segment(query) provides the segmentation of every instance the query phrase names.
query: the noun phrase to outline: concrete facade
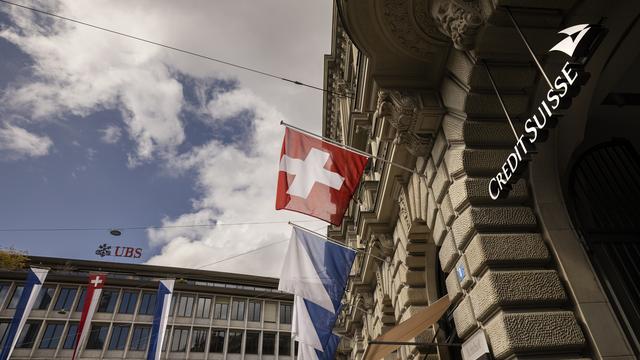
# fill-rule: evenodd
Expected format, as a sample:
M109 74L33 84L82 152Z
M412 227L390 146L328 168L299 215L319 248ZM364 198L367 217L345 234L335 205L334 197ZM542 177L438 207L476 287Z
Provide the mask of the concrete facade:
M640 78L632 64L637 64L640 8L635 1L620 1L416 0L386 0L354 1L338 0L335 7L332 52L325 57L325 87L323 135L415 170L414 174L373 158L342 226L329 228L329 235L367 252L357 257L349 283L345 306L336 329L345 334L339 357L361 359L368 342L447 293L454 304L435 329L427 329L415 342L459 343L484 330L494 359L635 359L638 354L637 339L596 269L571 213L567 179L576 158L587 147L612 137L625 137L637 148L640 126L627 120L637 117L636 108L606 107L606 95L620 88L633 93ZM563 37L556 32L574 24L601 22L608 32L585 68L592 76L544 142L537 145L537 154L504 199L491 200L487 186L514 147L515 138L490 83L484 63L488 64L519 134L548 89L509 18L506 7L511 10L548 74L556 76L567 57L547 51ZM389 358L414 359L460 359L457 348L406 345ZM602 125L611 110L619 120L614 126Z

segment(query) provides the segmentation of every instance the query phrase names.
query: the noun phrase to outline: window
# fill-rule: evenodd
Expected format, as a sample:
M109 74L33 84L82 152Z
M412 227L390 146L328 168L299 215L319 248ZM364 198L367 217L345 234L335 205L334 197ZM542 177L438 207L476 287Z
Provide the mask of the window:
M16 286L13 293L10 301L7 307L9 309L14 309L16 308L21 296L24 289L24 287L22 286Z
M199 297L198 300L196 311L196 315L194 315L198 318L209 318L211 307L212 298L203 297Z
M207 335L207 329L201 328L194 328L192 334L190 352L205 352L206 347Z
M40 322L27 322L24 327L18 340L16 344L16 348L32 348L34 344L36 338L40 327Z
M214 319L226 320L228 316L229 308L229 298L221 297L216 297L216 301L214 309Z
M280 304L280 323L283 324L291 324L292 310L292 304Z
M171 349L172 352L185 352L187 344L189 333L189 329L181 328L175 328L173 334Z
M258 354L260 332L256 331L247 331L246 333L245 348L245 353L248 354Z
M243 331L234 330L230 330L229 333L228 353L237 353L235 354L241 353Z
M115 306L117 300L118 294L118 290L109 290L103 289L101 297L99 301L97 312L105 312L110 313L114 312Z
M245 314L245 309L246 301L242 300L235 300L235 298L232 302L231 313L231 320L240 320L240 321L244 320Z
M150 332L151 328L149 326L135 325L133 329L132 337L131 339L130 350L135 351L146 351L149 343L150 336Z
M264 334L263 332L262 349L262 355L275 355L275 351L276 333L266 332Z
M77 333L78 324L74 323L73 324L69 324L69 325L64 341L63 345L63 349L73 349L75 343L76 331Z
M114 324L112 330L111 336L108 349L111 350L124 350L126 345L127 338L129 333L130 325L128 324Z
M75 309L76 312L81 312L83 309L85 299L86 295L86 288L81 288L80 293L80 295L77 303Z
M3 304L6 297L10 288L11 283L0 283L0 306Z
M55 293L55 287L42 287L39 292L34 304L35 304L34 309L39 310L47 310Z
M266 302L265 304L264 317L264 321L267 323L275 323L277 319L277 303L271 302Z
M39 348L42 349L56 349L58 345L62 332L64 328L64 323L49 323L46 327L45 331L42 337Z
M54 306L53 310L66 310L71 311L75 297L77 292L77 288L62 287Z
M260 322L261 318L261 314L262 302L260 301L249 301L248 310L248 321L256 322Z
M144 315L153 315L155 311L156 301L156 293L146 292L145 291L142 295L141 299L140 306L138 313Z
M121 314L132 314L134 313L137 302L138 293L133 291L123 291L122 298L120 303L118 312Z
M222 329L212 329L211 336L211 340L209 350L209 352L214 353L223 353L224 351L224 345L226 332Z
M86 349L93 350L102 350L104 346L109 326L110 325L104 324L93 324L90 332L86 347Z
M1 349L4 345L5 340L6 338L7 330L9 326L10 323L7 321L5 322L0 322L0 347Z
M286 355L291 355L291 337L290 333L280 333L279 337L278 350L279 356Z
M192 316L195 299L194 296L182 295L181 294L180 299L178 305L177 316L184 317L190 317Z

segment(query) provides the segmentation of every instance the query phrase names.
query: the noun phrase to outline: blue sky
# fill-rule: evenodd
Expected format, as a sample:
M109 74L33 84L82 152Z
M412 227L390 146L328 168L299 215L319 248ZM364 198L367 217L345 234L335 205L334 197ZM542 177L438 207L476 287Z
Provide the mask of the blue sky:
M281 131L280 119L317 131L320 127L322 94L195 59L74 25L56 22L1 4L0 11L0 188L0 228L99 228L115 226L175 226L221 222L311 220L300 215L272 210ZM62 14L271 71L314 84L322 84L322 55L329 51L331 2L275 1L267 5L248 1L195 2L187 11L170 2L132 5L128 2L36 2L31 4ZM0 246L27 250L29 254L94 259L97 244L125 245L144 248L144 258L135 261L187 267L197 267L256 247L288 239L289 227L280 225L130 230L117 239L104 231L35 232L0 232ZM277 275L285 244L281 243L252 255L217 265L216 270ZM287 27L297 25L300 31L294 34ZM310 222L308 226L316 229L324 224ZM264 11L270 11L274 17L265 20Z

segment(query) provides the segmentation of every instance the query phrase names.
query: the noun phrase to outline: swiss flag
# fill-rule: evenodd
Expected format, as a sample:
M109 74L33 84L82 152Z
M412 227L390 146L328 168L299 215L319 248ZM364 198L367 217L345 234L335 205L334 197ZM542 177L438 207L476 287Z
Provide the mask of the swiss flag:
M280 160L276 201L276 209L286 209L306 214L321 219L338 226L342 223L344 214L357 187L369 157L367 157L286 127Z

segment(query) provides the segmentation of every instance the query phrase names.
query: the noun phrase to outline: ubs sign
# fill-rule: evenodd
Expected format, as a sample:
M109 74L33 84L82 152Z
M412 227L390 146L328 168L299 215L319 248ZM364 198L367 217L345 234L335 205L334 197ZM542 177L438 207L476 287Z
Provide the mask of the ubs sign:
M597 45L604 31L599 25L582 24L569 27L558 32L567 36L550 50L562 52L569 56L570 60L566 61L560 72L553 82L545 97L539 104L535 113L524 122L524 128L525 134L519 136L513 150L507 157L500 170L489 182L489 194L493 200L506 196L514 180L523 170L526 164L530 160L535 148L535 144L545 140L548 134L548 130L556 124L558 115L557 110L568 108L572 98L578 94L582 85L588 80L589 74L584 71L584 66Z
M110 256L122 257L133 258L140 258L142 255L142 248L136 248L125 246L115 246L115 249L112 250L113 247L110 245L105 243L98 246L98 248L95 252L95 254L101 257Z

